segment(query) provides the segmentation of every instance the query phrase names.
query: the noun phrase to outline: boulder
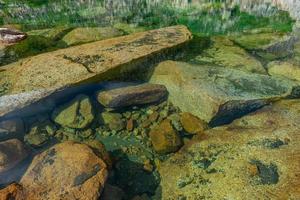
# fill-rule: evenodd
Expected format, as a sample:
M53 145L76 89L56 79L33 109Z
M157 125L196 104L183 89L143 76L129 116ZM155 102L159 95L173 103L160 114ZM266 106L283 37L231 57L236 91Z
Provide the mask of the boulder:
M49 39L53 41L57 41L63 38L66 34L72 30L72 28L66 27L54 27L56 28L40 29L36 30L32 30L26 33L30 36L42 36Z
M296 36L278 32L273 32L275 33L268 33L248 34L244 34L239 36L235 36L231 38L235 43L249 51L268 61L273 60L280 58L282 58L292 54L293 52L294 47L295 43L298 39Z
M25 129L23 121L21 118L14 118L10 119L7 119L0 122L0 141L2 140L14 138L18 137L22 137L25 131Z
M257 109L273 101L291 96L299 96L298 92L299 86L296 82L285 79L264 75L260 75L227 68L218 67L203 65L192 65L187 63L170 61L166 61L159 64L154 70L150 82L165 85L169 92L169 98L172 103L180 108L184 112L189 112L203 120L210 123L211 126L215 126L230 123L232 120Z
M207 123L195 116L190 113L184 112L186 113L181 113L180 117L180 121L183 128L188 134L200 134L204 132L208 127Z
M269 74L273 76L280 76L294 80L299 81L300 81L300 64L294 63L291 61L272 61L274 62L270 62L267 67L268 71Z
M145 27L138 26L134 24L122 23L116 23L115 25L114 23L114 28L118 29L122 31L127 34L131 34L134 33L147 31L147 28Z
M78 95L77 97L70 102L63 105L55 109L52 114L52 119L58 124L64 127L79 129L83 129L87 127L91 124L94 119L94 113L93 115L92 105L88 96L84 95Z
M83 45L72 47L34 56L12 64L2 67L0 73L0 117L16 109L21 109L50 95L56 91L82 83L93 83L118 77L119 79L125 74L135 69L149 66L145 64L156 62L163 57L174 54L175 50L181 47L185 44L192 38L191 34L185 26L173 26L152 31L137 33L131 35L95 42ZM27 97L26 101L20 100L19 95L20 93ZM18 96L17 100L12 101L16 95ZM25 95L32 92L31 95Z
M81 28L76 28L71 31L65 35L62 39L62 43L63 42L69 46L76 45L84 43L97 41L111 38L121 36L123 35L123 32L115 28L111 27L79 27Z
M298 172L300 167L299 115L295 113L299 112L300 106L299 100L286 100L274 104L238 120L231 125L212 129L205 132L206 137L198 140L195 139L186 146L182 150L160 165L159 171L161 176L161 191L157 192L161 195L161 199L195 199L199 198L216 200L225 198L250 200L253 199L299 199L300 196Z
M236 45L226 37L213 37L212 40L212 45L207 49L203 51L201 55L197 56L193 61L199 63L207 63L214 64L219 66L232 68L250 72L262 74L266 74L266 71L260 62L250 55L243 49Z
M12 140L7 140L3 142L0 142L0 173L1 173L5 172L13 168L26 158L28 156L28 152L23 144L23 143L16 139L10 139Z
M23 190L22 186L16 183L14 183L10 185L5 188L0 190L0 200L25 200L23 196Z
M33 160L20 182L24 189L24 197L29 200L51 199L55 200L64 199L97 200L100 196L108 175L106 164L98 157L97 157L89 147L85 145L72 142L63 142L65 143L57 144L39 155L35 156Z
M122 87L120 88L103 91L101 91L97 94L97 98L100 103L104 106L110 108L120 108L132 106L142 105L146 104L155 103L165 99L167 97L168 93L166 87L162 85L152 84L147 83L141 85Z
M0 28L0 42L6 43L9 44L18 42L23 40L26 39L27 36L26 33L24 33L18 30L9 28Z
M154 149L157 153L162 154L166 154L175 152L179 150L179 149L182 145L182 141L179 135L173 127L170 120L166 119L155 128L150 131L149 135Z

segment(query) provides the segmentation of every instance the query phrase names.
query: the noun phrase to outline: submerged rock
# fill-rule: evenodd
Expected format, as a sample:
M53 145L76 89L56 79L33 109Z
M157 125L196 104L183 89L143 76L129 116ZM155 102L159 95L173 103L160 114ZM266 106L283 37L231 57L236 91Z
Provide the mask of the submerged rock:
M206 49L203 53L195 58L193 62L203 63L207 63L214 64L219 66L232 68L250 72L262 74L266 74L266 71L260 62L250 55L243 49L236 45L226 37L216 37L212 39L213 43L210 48Z
M30 36L42 36L49 39L53 41L57 41L61 39L63 39L61 38L70 31L72 30L72 28L66 27L57 27L53 28L43 29L33 30L26 33Z
M300 64L295 63L286 61L274 61L270 63L269 63L267 67L268 71L269 74L273 76L280 76L294 80L300 81Z
M224 124L231 122L232 120L257 109L273 101L290 96L300 96L297 92L299 85L295 82L289 80L251 73L225 68L202 65L192 65L181 62L166 61L161 63L155 68L152 76L149 82L165 85L169 92L169 97L171 102L185 112L189 112L210 123L211 127Z
M55 122L64 127L83 129L90 125L94 119L94 113L93 115L92 105L88 96L84 95L78 95L77 97L70 102L55 109L52 114L52 118Z
M23 60L3 67L0 72L0 103L0 117L17 108L20 109L41 99L48 96L61 89L75 85L84 82L97 82L117 77L120 78L134 69L147 68L146 63L150 63L157 62L157 59L171 54L191 39L191 34L185 26L175 26L134 34L122 37L110 39L69 48L43 54L29 58ZM32 92L27 101L15 101L12 103L10 97L22 93L29 93ZM43 91L38 93L38 97L34 92Z
M107 112L103 112L101 115L102 120L105 125L108 125L109 129L112 130L119 131L125 129L125 123L122 118L122 115L118 113Z
M267 33L249 34L237 36L233 37L232 40L240 46L266 60L274 60L276 59L285 57L292 54L293 52L294 47L295 43L298 39L296 36L290 35L283 33L275 32L277 33Z
M63 42L69 46L74 45L80 44L84 43L97 41L111 38L121 36L123 35L123 32L115 28L111 27L83 27L79 28L76 28L65 35L62 39Z
M7 140L3 142L0 142L0 173L2 173L11 169L21 162L22 161L28 156L28 152L23 144L23 143L16 139L10 139L12 140Z
M297 174L300 165L298 153L300 152L299 127L299 114L300 104L299 100L285 100L264 108L250 115L237 120L228 126L212 129L205 132L206 139L194 140L172 157L160 165L159 171L161 175L161 191L157 192L162 195L161 199L177 199L183 196L187 199L211 199L216 200L224 198L241 199L249 200L254 199L296 199L300 198L299 181Z
M26 39L27 36L26 33L21 32L21 31L9 28L0 28L0 42L6 43L9 44L18 42L23 40Z
M25 131L24 129L25 129L23 121L21 118L12 118L14 119L9 119L1 121L0 124L0 140L2 140L14 138L22 137Z
M155 103L165 99L167 97L168 93L166 87L162 85L153 84L149 84L147 83L142 85L123 87L119 88L105 91L101 91L97 94L97 98L100 103L104 106L110 108L120 108L124 107L142 105L144 104Z
M100 196L105 184L108 172L106 165L101 159L97 157L89 147L85 145L72 142L66 142L56 145L44 152L36 156L19 183L24 187L24 197L29 200L52 199L82 199L97 200Z
M172 126L171 121L167 119L168 120L165 120L155 128L149 133L153 147L157 153L162 154L166 154L175 152L179 150L179 149L182 145L182 141L179 135L176 131Z

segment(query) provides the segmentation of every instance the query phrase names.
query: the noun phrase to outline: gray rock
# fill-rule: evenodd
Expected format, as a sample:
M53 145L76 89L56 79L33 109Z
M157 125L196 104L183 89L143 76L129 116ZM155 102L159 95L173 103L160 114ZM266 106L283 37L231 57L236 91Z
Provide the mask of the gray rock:
M23 144L23 143L16 139L10 139L12 140L7 140L3 142L0 142L0 174L7 171L11 169L21 162L22 161L28 156L28 152Z
M298 92L299 86L297 83L289 80L251 73L225 68L202 65L192 65L181 62L166 61L161 63L156 67L152 76L150 82L159 84L163 84L168 88L170 101L180 108L184 112L189 112L210 123L211 127L231 122L233 119L255 110L273 101L291 96L299 96Z
M166 87L162 85L153 84L149 84L147 83L145 84L118 88L105 91L101 91L97 94L97 98L98 100L103 106L111 108L119 108L146 104L158 102L166 98L168 94Z
M24 33L18 30L13 29L9 28L0 28L0 42L11 44L9 43L15 43L23 40L26 39L27 35Z
M78 95L77 97L70 102L63 105L55 109L52 114L52 119L58 124L64 127L79 129L83 129L87 127L91 124L94 119L94 113L93 115L92 105L88 96L84 95Z

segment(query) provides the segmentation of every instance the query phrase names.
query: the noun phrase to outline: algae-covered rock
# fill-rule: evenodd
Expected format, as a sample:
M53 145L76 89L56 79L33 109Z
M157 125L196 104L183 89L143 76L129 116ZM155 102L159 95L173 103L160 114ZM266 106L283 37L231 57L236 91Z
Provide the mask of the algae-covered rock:
M101 91L97 94L97 98L98 100L103 106L111 108L120 108L124 107L142 105L151 103L155 103L165 99L167 97L168 93L165 87L166 86L161 85L153 84L146 83L146 84L137 85L118 88L109 90Z
M213 126L229 123L234 119L259 108L267 104L280 98L284 98L291 95L298 96L297 90L300 86L293 81L284 79L244 72L239 70L203 65L193 65L181 62L166 61L159 64L154 70L150 82L165 85L169 92L169 98L172 103L180 108L184 112L189 112L208 122Z
M260 62L250 55L243 49L236 45L226 37L216 37L212 39L212 43L211 47L207 49L194 59L194 62L201 63L207 63L214 64L219 66L232 68L255 73L266 74L266 71Z
M161 154L165 154L172 153L178 151L181 146L182 146L182 142L180 136L172 126L171 121L167 119L168 120L165 120L155 128L149 133L153 147L157 153Z
M274 61L270 63L269 63L267 67L268 69L268 73L273 76L280 76L294 80L300 81L300 64L295 63L292 61Z
M115 28L111 27L84 27L80 28L76 28L71 31L65 35L61 40L69 46L90 42L102 40L111 38L123 35L123 32Z
M250 200L255 199L300 199L299 180L297 174L300 166L299 157L300 150L299 129L299 114L300 105L298 100L286 100L265 108L254 113L250 116L243 117L232 124L228 126L212 129L205 132L206 138L193 141L169 159L161 164L159 170L161 177L161 189L157 193L161 195L161 199L208 199L217 200L225 198Z
M118 29L126 33L126 34L130 34L140 32L146 31L148 29L145 27L138 26L134 24L120 23L116 23L115 25L114 23L114 28Z
M29 104L36 102L58 90L83 83L93 83L106 80L110 80L114 78L123 79L124 75L136 69L147 69L148 65L144 64L156 62L166 56L174 55L175 51L188 42L191 38L191 34L185 26L174 26L156 30L152 30L147 32L137 33L130 35L91 43L50 52L24 59L20 61L3 67L0 72L0 95L5 95L0 97L0 117L17 108L19 109L23 108ZM25 101L16 101L13 96L21 93L29 98Z
M53 111L52 116L53 121L54 121L60 125L65 127L81 129L85 128L91 124L94 119L94 113L93 115L92 105L88 96L82 95L78 95L77 97L70 102L61 106L57 108Z
M102 114L101 112L101 117L104 124L108 125L108 126L110 129L111 130L119 131L125 129L125 123L122 118L122 115L118 113L107 112L103 112Z
M296 36L290 35L283 33L277 32L273 32L275 33L264 33L252 34L248 34L237 36L232 37L232 40L237 44L242 47L246 49L266 60L274 60L276 59L285 57L292 54L295 42L299 39Z
M26 33L30 36L32 35L35 36L42 36L51 40L57 41L59 40L66 34L70 31L72 30L72 28L66 27L54 27L56 28L40 29L36 30L32 30Z
M96 156L92 150L86 145L73 142L63 142L65 143L58 144L40 154L36 155L19 183L24 187L24 198L29 200L52 199L82 199L97 200L100 196L107 178L108 173L106 165L100 158Z

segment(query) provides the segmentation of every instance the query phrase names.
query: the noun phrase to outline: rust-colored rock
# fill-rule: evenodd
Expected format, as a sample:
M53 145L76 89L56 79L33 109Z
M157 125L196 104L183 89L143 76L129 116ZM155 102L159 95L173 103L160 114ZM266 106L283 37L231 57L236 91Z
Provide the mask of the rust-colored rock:
M203 133L208 127L207 123L204 121L195 116L190 113L185 112L181 114L180 119L182 125L185 131L190 134L194 134Z
M89 141L85 141L85 145L86 143L91 149L92 147L92 149L96 155L100 157L107 165L109 169L111 169L113 164L112 160L109 154L105 148L105 147L100 141L96 140L87 140Z
M22 186L16 183L14 183L1 190L0 191L0 200L25 200L23 194L23 190Z
M96 200L99 198L104 186L108 174L106 164L86 145L73 142L65 142L56 145L35 157L20 182L24 189L26 200L39 200L43 199L60 200L62 199L67 200L79 199L77 200Z
M182 145L182 141L180 137L176 131L172 126L170 119L166 119L149 133L152 143L153 146L156 152L162 154L172 153L178 151L179 149Z

